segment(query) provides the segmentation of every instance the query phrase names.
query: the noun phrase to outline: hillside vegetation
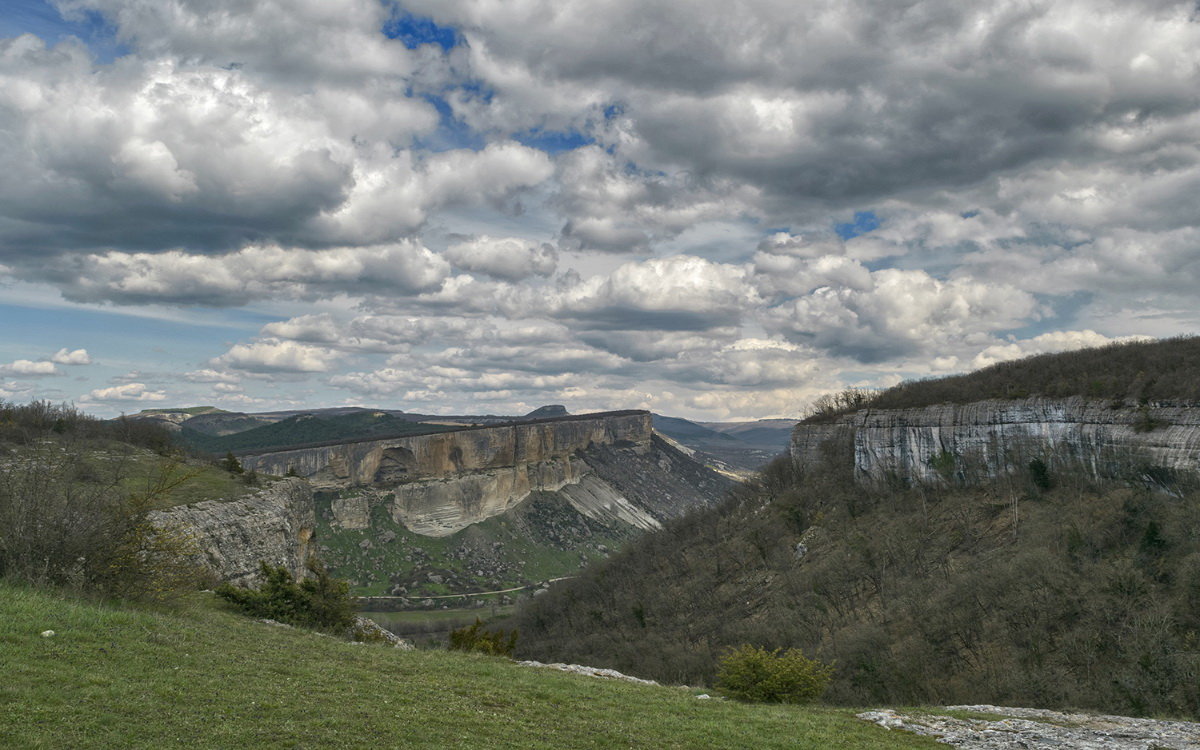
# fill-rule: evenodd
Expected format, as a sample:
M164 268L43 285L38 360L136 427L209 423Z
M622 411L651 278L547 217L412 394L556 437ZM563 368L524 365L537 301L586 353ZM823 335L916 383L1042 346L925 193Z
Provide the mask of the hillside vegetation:
M440 432L456 428L413 422L387 413L358 412L344 415L319 416L304 414L291 417L275 423L225 435L214 435L184 427L180 433L181 440L199 450L216 455L230 451L240 453L337 441Z
M171 435L163 427L134 420L99 421L69 407L37 402L22 406L0 402L0 578L133 598L162 599L198 582L201 573L188 562L195 550L187 533L151 523L152 512L169 506L219 498L234 499L252 490L253 475L237 477L207 462L187 457L172 444Z
M499 658L445 651L407 651L350 643L304 631L265 625L231 613L207 594L182 611L164 612L72 601L44 592L0 583L0 659L6 674L0 685L0 746L18 748L320 748L601 748L624 747L687 748L828 748L845 750L938 747L931 739L891 732L855 719L849 710L752 705L694 698L696 691L608 681L521 666Z
M862 487L839 468L800 473L784 458L770 466L759 482L715 510L699 512L634 542L615 557L555 586L519 611L520 656L547 661L570 661L609 667L656 679L691 684L711 682L718 656L732 646L796 647L837 668L827 700L850 704L990 704L1088 708L1120 713L1200 716L1200 490L1180 484L1149 486L1137 477L1094 480L1064 472L1038 471L977 486Z
M880 392L853 391L826 398L818 403L808 422L827 421L862 408L885 409L916 408L945 403L966 403L987 399L1017 399L1039 396L1058 398L1077 396L1115 401L1131 405L1151 401L1200 402L1200 337L1183 337L1156 341L1123 343L1062 353L1038 355L994 365L968 374L907 382Z

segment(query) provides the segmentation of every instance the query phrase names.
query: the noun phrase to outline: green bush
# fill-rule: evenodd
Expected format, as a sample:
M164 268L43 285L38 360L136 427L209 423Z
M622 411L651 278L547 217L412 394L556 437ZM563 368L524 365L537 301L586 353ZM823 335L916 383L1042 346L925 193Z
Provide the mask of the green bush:
M1040 458L1034 458L1029 462L1028 467L1031 480L1036 487L1042 490L1050 490L1053 486L1053 481L1050 474L1048 466L1044 460Z
M347 582L331 577L325 567L314 559L310 559L307 567L313 576L295 583L287 568L271 566L264 562L260 563L265 582L258 590L223 584L215 590L218 595L236 605L245 613L255 617L265 618L292 625L336 631L342 631L354 625L354 598L350 596Z
M48 434L61 421L67 436L41 437L6 453L0 444L0 577L39 586L55 586L92 594L138 600L168 601L198 586L204 575L194 562L199 550L187 529L153 520L152 510L192 476L171 462L163 462L157 476L149 479L145 487L135 491L123 458L100 450L101 442L82 439L70 433L79 428L60 415L47 428Z
M779 649L768 651L760 647L747 644L732 650L720 660L716 684L725 695L742 700L775 703L807 703L816 700L825 691L833 676L833 667L805 657L800 649L793 648L783 652Z
M483 630L483 623L477 618L473 625L454 630L449 634L449 649L473 652L478 652L491 655L511 657L514 651L519 632L515 629L508 633L501 629L493 631Z

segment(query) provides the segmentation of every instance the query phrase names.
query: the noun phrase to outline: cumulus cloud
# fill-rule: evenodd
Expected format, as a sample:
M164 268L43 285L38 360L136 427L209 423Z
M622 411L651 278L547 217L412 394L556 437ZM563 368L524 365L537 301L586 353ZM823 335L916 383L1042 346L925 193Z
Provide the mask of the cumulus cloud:
M888 358L908 356L917 352L931 352L985 337L987 332L1007 330L1036 315L1039 308L1034 296L1013 287L991 285L967 279L940 281L923 272L887 269L871 274L869 285L863 288L821 286L810 294L772 308L765 317L765 325L792 340L865 362L878 362Z
M1120 334L1193 332L1200 323L1194 291L1200 282L1200 144L1200 31L1190 5L1155 0L1052 2L791 3L674 4L569 0L447 0L288 2L280 0L59 0L66 14L100 14L128 55L99 61L77 40L51 46L30 35L0 41L0 272L17 291L46 282L76 303L203 307L247 306L279 318L203 365L158 365L236 405L266 403L236 390L242 382L281 382L276 402L333 388L425 404L650 406L716 416L783 413L823 389L953 371L1027 354L1105 342ZM453 49L390 39L380 31L408 11L455 29ZM48 375L105 353L89 340L87 350L62 350L43 362L19 360L0 367L3 375Z
M1143 113L1153 112L1169 121L1196 109L1193 91L1198 33L1186 4L1150 2L1053 4L928 2L879 8L865 1L826 5L774 3L745 4L733 19L723 4L710 2L669 7L617 1L597 15L586 2L493 3L486 0L418 0L410 6L458 29L467 37L470 70L490 85L490 97L464 98L459 111L481 124L536 125L556 117L587 122L589 102L620 103L622 116L604 120L597 130L639 161L688 164L696 173L748 180L778 195L838 201L938 185L968 183L982 175L1043 159L1089 152L1096 156L1145 140ZM650 29L654 45L627 29Z
M311 373L326 372L338 358L338 353L320 347L275 339L266 339L247 344L238 344L213 361L214 365L236 370L257 373Z
M84 397L84 401L95 402L152 402L165 400L167 396L165 392L160 390L151 390L143 383L134 382L93 390Z
M461 270L480 273L500 280L517 281L534 276L551 276L557 266L558 254L554 247L546 243L536 243L516 238L497 238L484 235L465 239L449 246L443 256Z
M971 367L975 369L1006 361L1036 354L1054 353L1129 341L1145 339L1149 337L1123 337L1111 338L1089 330L1080 331L1056 331L1021 340L1014 339L1002 344L995 344L980 351L971 361Z
M185 373L183 378L189 382L199 383L237 384L240 380L237 374L206 368Z
M0 399L10 400L23 399L28 399L34 390L32 384L16 381L0 381Z
M173 251L162 253L128 253L113 251L100 255L73 256L41 269L41 277L59 284L66 298L88 302L107 301L125 304L199 304L215 306L242 305L256 299L272 297L311 298L327 297L351 291L411 295L439 288L449 271L448 263L427 249L410 241L391 245L320 250L287 249L276 246L252 246L229 254L213 256Z
M61 374L53 362L47 361L33 361L25 359L17 359L11 363L0 365L0 373L28 377L36 377L57 375Z
M63 347L50 358L53 363L68 365L85 365L92 364L92 360L86 349L69 350Z
M680 255L624 264L609 274L585 279L548 299L549 311L586 328L685 330L701 330L734 324L740 321L745 309L754 304L754 292L746 282L746 271L742 267L712 262L698 257Z

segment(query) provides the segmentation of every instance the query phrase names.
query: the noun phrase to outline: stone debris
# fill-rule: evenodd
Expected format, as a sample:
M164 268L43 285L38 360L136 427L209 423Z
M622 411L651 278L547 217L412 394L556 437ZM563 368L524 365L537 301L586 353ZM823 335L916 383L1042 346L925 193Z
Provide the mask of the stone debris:
M534 661L521 661L517 664L524 666L547 668L599 678L613 679L648 685L659 685L655 681L638 678L626 675L615 670L570 664L556 663L547 664Z
M380 639L393 647L406 651L415 650L414 644L398 636L369 618L357 616L349 631L352 636L357 633L375 639Z
M940 743L971 750L1200 750L1200 723L1063 712L1041 709L999 707L987 705L946 706L937 710L999 715L1007 718L990 719L950 717L934 713L902 714L890 709L881 709L858 714L858 718L875 723L889 729L900 729L936 738Z
M52 637L56 635L56 632L53 630L45 630L40 633L41 637L46 638Z

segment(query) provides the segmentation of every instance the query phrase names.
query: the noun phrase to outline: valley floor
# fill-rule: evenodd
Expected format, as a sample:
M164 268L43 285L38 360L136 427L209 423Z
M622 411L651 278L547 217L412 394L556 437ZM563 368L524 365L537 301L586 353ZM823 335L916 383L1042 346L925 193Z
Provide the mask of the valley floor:
M0 748L162 748L185 747L346 748L620 748L913 748L937 746L931 738L893 732L855 718L853 710L818 707L764 706L695 698L702 691L616 682L523 667L504 659L441 651L407 651L354 644L300 630L267 626L228 611L212 597L203 594L176 611L158 611L81 602L30 589L0 584L0 661L6 673L0 687Z

